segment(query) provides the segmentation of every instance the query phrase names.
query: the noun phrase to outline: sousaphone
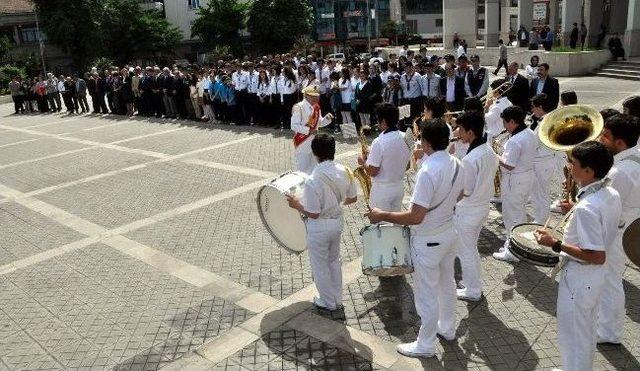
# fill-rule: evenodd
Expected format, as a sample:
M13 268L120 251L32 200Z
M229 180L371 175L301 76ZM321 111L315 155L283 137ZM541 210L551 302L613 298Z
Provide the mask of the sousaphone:
M640 218L634 221L628 225L623 235L623 240L622 242L624 251L631 262L633 262L636 266L640 267Z

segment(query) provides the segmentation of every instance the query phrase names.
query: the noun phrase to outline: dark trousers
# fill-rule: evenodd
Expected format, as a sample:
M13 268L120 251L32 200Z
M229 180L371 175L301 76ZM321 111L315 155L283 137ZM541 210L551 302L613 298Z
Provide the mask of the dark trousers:
M570 48L575 49L577 46L577 39L571 39L570 42Z
M15 109L15 113L24 113L25 111L23 104L24 98L24 96L22 95L14 95L16 96L12 96L12 97L14 104Z
M79 106L82 110L82 112L88 112L89 110L88 102L87 101L86 96L86 92L84 93L78 93L77 100L79 104Z
M291 121L292 109L295 104L295 94L283 94L282 111L282 116L281 125L287 128L291 128Z
M65 106L66 107L68 112L75 112L76 110L76 108L74 104L72 93L68 92L64 92L63 94L63 98Z
M56 95L58 94L56 93L51 93L47 94L47 97L49 108L52 111L56 111L59 107L56 106L55 94Z
M280 127L282 124L282 119L283 121L282 115L284 110L283 109L283 102L281 98L280 94L276 94L272 95L272 110L273 114L272 123L273 126Z
M499 59L497 67L495 71L494 70L494 75L498 73L503 65L506 73L508 68L507 63L507 59L501 59L503 58Z
M60 94L57 90L55 93L52 93L54 98L56 102L56 106L58 111L61 111L62 109L62 105L61 101Z

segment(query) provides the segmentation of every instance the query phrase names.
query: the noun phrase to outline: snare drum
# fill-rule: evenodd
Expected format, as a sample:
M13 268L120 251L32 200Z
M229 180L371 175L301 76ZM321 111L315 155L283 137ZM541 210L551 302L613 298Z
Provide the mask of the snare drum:
M306 229L304 220L299 212L289 207L286 196L288 194L294 195L301 199L303 196L304 183L307 178L307 174L300 172L288 172L281 175L260 189L258 193L257 200L258 211L262 221L267 230L278 244L289 251L297 253L303 252L306 248Z
M395 276L408 274L413 272L414 268L411 260L410 251L410 231L409 227L389 224L378 224L364 227L360 232L363 249L362 271L365 275L380 276Z
M542 225L533 223L524 223L516 226L512 229L510 240L509 249L511 253L521 260L538 266L549 267L555 266L559 261L559 254L555 253L549 248L538 244L534 235L535 230L543 227ZM555 238L562 240L562 234L557 231L551 231Z

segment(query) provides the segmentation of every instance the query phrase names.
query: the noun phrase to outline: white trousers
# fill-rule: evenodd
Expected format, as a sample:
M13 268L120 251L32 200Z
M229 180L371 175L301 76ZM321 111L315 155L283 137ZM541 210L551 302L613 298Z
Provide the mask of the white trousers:
M555 157L549 156L534 162L534 169L535 179L533 188L531 194L531 198L534 208L534 222L540 224L545 224L546 221L550 213L551 198L550 187L555 176L556 162Z
M507 236L504 246L506 250L509 245L510 234L513 227L527 221L527 216L525 206L530 194L533 181L533 171L519 173L503 173L501 181L502 214Z
M605 272L603 280L603 288L599 303L599 315L597 335L605 341L619 343L622 339L625 311L625 296L622 279L627 258L622 246L622 238L624 229L618 231L616 238L609 249L606 252Z
M481 231L482 227L487 219L489 212L489 207L488 206L468 207L456 207L454 218L455 227L458 237L458 256L460 260L462 271L462 282L469 296L480 297L482 293L481 262L477 244Z
M294 155L295 159L296 170L303 172L310 175L312 173L313 169L317 163L316 159L312 152L309 152L298 150L297 149Z
M402 208L402 203L404 195L404 185L402 182L396 183L381 183L373 182L370 197L370 206L373 208L378 208L384 211L400 211Z
M306 227L307 230L306 241L308 249L314 282L322 302L332 309L342 304L342 274L340 256L340 244L342 228L342 219L313 219L309 218L307 222Z
M603 266L593 265L582 265L571 260L563 269L560 277L557 301L557 323L559 348L564 371L585 371L592 370L596 347L596 333L598 310L598 302L602 289L602 283L605 270Z
M414 296L417 312L422 320L417 340L419 349L427 351L436 351L437 332L447 337L455 337L455 321L456 289L454 275L454 262L456 254L457 237L454 229L432 236L411 236L411 253L415 270L413 274L414 288ZM436 246L427 246L427 244L440 244Z

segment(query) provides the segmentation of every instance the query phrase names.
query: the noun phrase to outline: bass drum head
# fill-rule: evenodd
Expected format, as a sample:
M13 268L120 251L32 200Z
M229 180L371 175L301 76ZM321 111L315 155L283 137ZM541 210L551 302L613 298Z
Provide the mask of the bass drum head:
M289 207L287 200L280 190L270 185L265 185L260 189L257 199L259 214L263 223L276 242L282 247L294 253L299 253L306 250L306 228L303 220L298 211Z
M624 232L622 241L624 250L626 254L630 261L634 263L636 266L640 267L640 218L634 221L628 226Z
M360 232L363 249L362 270L365 275L386 277L406 275L414 272L414 267L411 260L410 249L410 231L408 227L389 224L377 224L364 227Z
M556 265L559 261L559 254L555 253L549 248L539 245L535 239L534 232L538 229L543 227L542 225L533 223L524 223L514 227L511 232L511 236L510 240L509 249L511 253L521 260L537 266L552 267ZM562 234L557 231L552 231L553 235L558 239L562 240Z

